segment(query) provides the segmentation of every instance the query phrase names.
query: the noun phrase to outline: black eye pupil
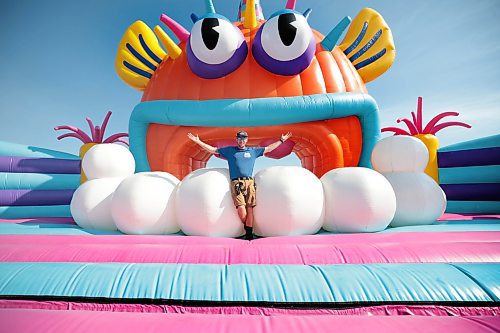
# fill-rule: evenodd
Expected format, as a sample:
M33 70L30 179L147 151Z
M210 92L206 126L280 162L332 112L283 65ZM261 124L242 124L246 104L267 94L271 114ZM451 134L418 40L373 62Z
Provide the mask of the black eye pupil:
M219 26L219 22L217 18L205 18L202 23L201 32L203 41L205 45L209 50L213 50L217 45L219 38L219 33L215 30L212 28Z
M293 42L296 36L297 32L297 28L290 24L296 21L296 16L292 13L287 13L279 16L278 21L278 29L281 40L285 46L290 46Z

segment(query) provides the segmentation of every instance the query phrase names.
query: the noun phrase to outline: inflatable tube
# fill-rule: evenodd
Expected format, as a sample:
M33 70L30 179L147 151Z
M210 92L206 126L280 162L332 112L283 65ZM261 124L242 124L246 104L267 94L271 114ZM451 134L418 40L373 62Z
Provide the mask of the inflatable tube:
M25 223L21 224L11 223L0 223L0 234L13 236L14 235L37 235L38 238L41 235L47 235L47 231L51 235L63 235L67 236L72 235L122 235L124 234L116 230L112 231L106 230L102 230L88 229L84 230L79 227L76 223L72 222L64 224L57 220L52 223ZM54 217L44 217L47 219L51 219ZM44 206L47 207L57 207L55 206ZM69 217L61 217L65 219ZM65 205L60 207L66 207ZM20 208L19 206L14 208ZM50 231L46 230L50 228ZM13 218L16 219L20 218Z
M29 173L38 173L71 174L80 174L81 169L80 160L75 160L52 158L30 158L14 156L0 156L0 172Z
M69 205L73 196L74 190L0 190L0 206L34 206L57 205Z
M500 201L500 183L495 183L491 184L485 183L479 184L452 184L440 185L445 193L448 200L461 201Z
M446 212L459 213L487 214L500 214L500 201L455 201L451 200L447 202L447 207Z
M456 151L438 152L438 162L440 168L461 167L475 166L490 165L500 165L500 147L496 147L492 148L486 148L466 150Z
M445 192L449 201L445 212L460 213L492 214L500 213L500 135L496 135L488 137L460 143L440 149L438 153L439 175L440 185Z
M438 152L445 152L465 150L500 147L500 134L495 135L464 142L462 142L441 148Z
M76 225L75 221L70 217L31 217L33 218L17 219L0 219L0 224L2 223L25 224L71 224Z
M316 236L288 237L288 243L283 239L271 240L264 238L255 240L250 248L244 240L230 240L199 237L169 236L160 240L154 236L133 237L105 236L91 238L87 235L58 235L56 242L52 236L39 235L36 243L31 242L32 236L18 235L0 236L0 261L21 262L108 262L212 264L298 264L306 265L323 264L411 263L482 262L492 262L500 260L500 230L495 232L451 232L429 233L416 232L408 233L341 235L320 235ZM3 234L15 230L11 224L0 229ZM23 225L16 229L32 230L41 226ZM66 226L67 230L75 231L75 226ZM50 225L50 229L59 230L55 225ZM59 231L65 227L60 225Z
M136 172L151 171L146 152L146 140L149 125L153 123L169 125L230 127L237 126L264 126L283 125L296 123L356 116L359 120L362 130L362 145L361 154L358 165L368 167L370 166L370 154L379 137L379 127L378 108L376 103L370 95L359 93L337 93L333 94L321 94L310 96L246 99L206 100L201 101L169 100L142 102L135 107L129 122L130 144L130 149L136 160ZM272 117L268 111L274 109Z
M52 206L13 206L9 207L1 206L0 209L0 218L9 219L14 219L29 218L34 216L41 217L71 217L69 205L54 205Z
M67 159L78 160L81 158L79 156L67 153L38 147L19 144L2 141L0 141L0 156L17 156L39 158L54 158Z
M26 173L12 173L0 172L0 190L29 190L33 189L40 190L59 190L76 189L80 184L80 174L48 174Z
M439 168L439 176L440 184L463 184L486 183L500 183L500 165L492 165L490 166L475 166L465 167L443 168Z
M155 264L103 263L9 263L0 263L0 297L11 295L34 299L56 299L60 298L85 300L94 299L134 299L142 304L155 300L178 300L187 305L189 301L204 302L208 305L221 302L262 302L274 304L333 303L366 306L376 303L399 303L432 302L444 305L448 302L474 302L477 307L483 302L498 302L500 298L500 264L375 264L353 265L253 265ZM145 289L145 281L154 281L155 285Z
M321 312L325 315L300 315L288 316L280 314L273 316L247 314L243 315L232 315L216 313L212 315L173 313L166 306L156 307L167 313L114 312L106 311L89 311L75 310L79 303L71 303L70 310L65 309L58 311L48 310L12 309L0 309L0 320L9 331L22 332L50 332L54 333L111 332L129 333L136 332L159 332L167 330L171 332L198 333L232 332L247 333L282 332L294 333L305 332L341 332L362 333L371 332L398 333L402 332L409 333L422 332L425 327L427 332L443 332L464 333L477 332L494 333L500 325L500 318L495 316L471 317L442 316L438 317L422 316L384 316L372 315L368 316L348 315L343 316L331 315L326 311Z

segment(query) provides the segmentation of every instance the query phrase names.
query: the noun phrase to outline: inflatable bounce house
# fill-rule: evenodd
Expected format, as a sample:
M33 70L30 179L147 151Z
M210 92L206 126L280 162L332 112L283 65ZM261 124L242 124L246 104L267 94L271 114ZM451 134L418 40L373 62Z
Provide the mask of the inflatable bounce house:
M370 332L500 332L500 135L440 148L435 133L451 125L470 127L462 122L438 122L457 113L441 113L424 126L421 97L411 119L399 119L409 128L387 127L396 135L380 140L379 108L364 86L386 72L395 60L395 48L389 27L379 13L366 7L353 19L346 17L324 36L307 24L311 10L299 11L294 0L288 0L283 9L265 18L258 0L242 0L236 23L217 13L211 0L206 0L206 13L191 14L192 27L187 29L165 14L159 18L168 31L158 25L152 29L140 20L130 26L119 43L115 66L120 79L144 94L130 116L129 132L104 136L110 113L99 127L89 119L90 133L69 125L55 128L70 131L60 136L82 140L81 156L0 141L0 332L112 332L159 331L210 332ZM187 138L193 132L213 147L231 146L236 131L247 130L250 146L267 146L289 130L294 135L266 157L277 159L295 153L303 167L278 166L261 170L255 175L258 204L255 208L254 241L242 239L244 230L230 196L228 169L205 167L211 155Z

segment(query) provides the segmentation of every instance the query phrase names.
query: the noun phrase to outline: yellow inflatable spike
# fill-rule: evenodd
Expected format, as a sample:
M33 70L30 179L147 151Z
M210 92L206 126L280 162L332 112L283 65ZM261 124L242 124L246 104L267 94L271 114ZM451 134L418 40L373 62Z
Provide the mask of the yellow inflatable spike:
M351 24L342 43L339 46L354 65L360 75L365 83L372 81L388 70L394 62L395 54L395 47L391 31L387 24L379 13L370 8L365 8L357 15Z
M119 45L115 62L115 68L120 78L134 88L141 91L145 89L154 72L158 66L166 56L165 52L161 47L153 31L142 21L137 21L127 29L122 38Z
M182 50L168 35L161 27L157 25L154 29L154 32L159 39L160 41L167 51L168 56L175 60L179 57L182 52Z
M257 21L255 7L255 1L253 0L247 0L243 24L245 28L250 29L257 27Z

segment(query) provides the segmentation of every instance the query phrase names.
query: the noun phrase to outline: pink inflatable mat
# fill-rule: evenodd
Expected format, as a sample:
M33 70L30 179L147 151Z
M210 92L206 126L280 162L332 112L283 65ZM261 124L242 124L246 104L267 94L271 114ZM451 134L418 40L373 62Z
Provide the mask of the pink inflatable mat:
M413 316L357 316L305 315L285 316L277 315L267 316L219 314L220 315L147 313L72 310L66 311L19 309L2 309L0 313L0 332L65 332L77 333L81 332L104 333L115 332L125 333L130 332L181 332L185 333L236 332L240 333L279 332L295 333L300 332L345 332L364 333L369 332L398 333L403 332L407 333L418 332L439 333L448 332L459 333L482 332L499 332L500 324L500 317L488 316L449 317Z
M302 264L306 265L385 263L435 263L500 262L500 231L469 231L467 232L423 232L359 234L330 234L305 236L260 238L251 242L238 239L224 238L173 236L89 235L0 235L0 262L103 262L221 264Z

